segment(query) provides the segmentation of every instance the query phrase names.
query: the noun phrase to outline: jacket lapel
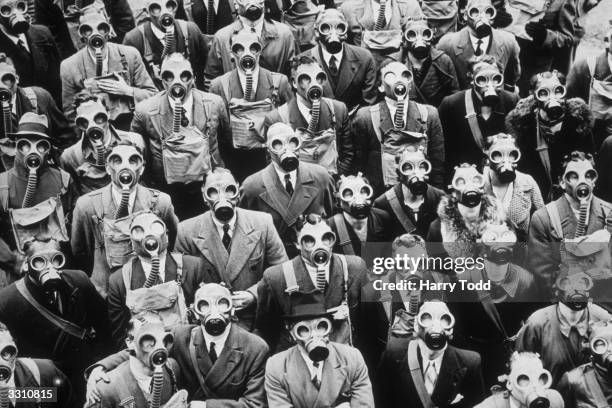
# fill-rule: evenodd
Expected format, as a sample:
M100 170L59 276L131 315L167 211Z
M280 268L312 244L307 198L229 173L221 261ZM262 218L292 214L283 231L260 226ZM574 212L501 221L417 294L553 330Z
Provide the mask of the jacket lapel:
M370 1L364 0L361 5L357 7L355 11L357 15L361 14L361 16L358 20L359 25L366 30L371 30L375 23L375 18L373 10Z
M357 72L359 71L361 64L358 57L353 54L348 47L344 47L344 53L343 60L339 69L338 82L335 88L335 92L336 98L344 94L344 93L349 87L352 84ZM342 69L345 64L348 66L348 70Z
M271 90L273 90L273 84L272 79L270 74L265 73L263 69L260 67L259 71L257 87L255 95L255 100L262 100L266 98L271 94ZM240 82L238 82L238 86L240 87ZM242 93L242 89L240 88L240 89ZM236 79L239 81L239 78Z
M227 252L223 246L215 224L212 219L212 214L209 212L203 214L203 220L202 225L197 237L193 238L194 243L205 258L214 265L225 282L228 283L225 273L228 257Z
M136 190L136 194L134 206L134 212L142 211L146 211L150 209L151 205L150 204L150 197L149 190L137 183Z
M296 180L297 180L294 192L289 203L288 213L289 217L287 224L292 226L297 217L305 212L318 193L319 189L314 183L312 175L304 170L305 166L299 166L297 170Z
M574 215L570 205L566 197L562 196L558 206L557 205L558 210L564 237L573 237L577 225L577 221Z
M474 52L469 34L468 28L467 27L460 31L459 38L455 46L455 55L464 55L465 61L469 61L470 57L474 56Z
M347 378L347 369L340 363L334 346L330 344L330 353L323 366L321 386L317 398L313 407L332 406L339 395L343 385Z
M193 94L193 110L192 117L193 125L198 129L205 129L208 118L206 117L204 108L203 95L198 91L194 89L192 92Z
M252 228L248 221L238 208L235 228L231 243L229 259L227 263L226 273L228 281L233 282L240 274L243 269L245 264L259 241L260 234Z
M438 378L432 394L432 400L438 405L448 405L452 400L455 397L456 389L460 380L465 373L467 368L459 366L456 355L456 351L450 345L445 352L442 361Z
M267 46L267 45L275 39L279 37L277 28L275 27L273 23L269 22L264 18L261 36L262 48L262 52Z
M213 389L219 386L231 375L234 370L240 363L244 356L244 353L240 344L236 327L235 325L232 325L225 344L222 351L214 365L205 377L206 383Z
M237 68L235 69L229 74L229 83L230 95L227 95L228 103L232 98L236 98L243 99L244 95ZM261 73L261 67L260 70Z
M198 330L194 330L195 334L193 341L196 353L196 359L199 367L193 369L199 369L203 377L206 379L212 368L212 363L208 355L206 346L201 328L196 329Z
M495 34L495 30L493 30L490 37L490 41L486 53L490 55L494 55L498 61L503 61L504 59L503 57L505 52L503 47L499 46L497 40L496 41L497 38Z
M102 207L104 211L105 218L114 218L115 213L117 208L114 201L112 197L112 182L108 186L103 189L101 197L102 201Z
M168 135L172 133L173 115L172 111L170 107L166 92L162 92L156 97L159 98L159 103L154 105L157 106L148 112L151 118L152 124L156 132L163 138Z
M342 290L344 286L344 273L341 262L337 255L332 255L332 261L330 267L330 271L329 284L325 293L325 303L326 309L337 305L332 298L338 293L338 289ZM332 288L338 288L335 292Z
M289 118L291 126L295 128L307 128L308 124L305 119L301 113L297 104L297 96L292 99L292 100L288 102L288 106Z
M285 221L289 219L288 209L290 200L290 197L284 187L282 186L273 164L271 163L263 170L262 177L266 190L260 194L260 198L281 215L281 216Z
M383 139L384 141L384 136L387 131L394 128L393 122L389 108L386 103L387 102L383 101L379 103L380 111L380 116L381 120L380 127Z
M310 378L310 372L297 346L294 346L289 353L285 365L284 377L289 389L289 394L292 401L299 402L294 406L303 407L309 407L313 402L317 400L317 390Z
M297 256L292 260L297 284L299 287L301 292L305 292L307 293L313 291L315 288L314 284L301 257Z

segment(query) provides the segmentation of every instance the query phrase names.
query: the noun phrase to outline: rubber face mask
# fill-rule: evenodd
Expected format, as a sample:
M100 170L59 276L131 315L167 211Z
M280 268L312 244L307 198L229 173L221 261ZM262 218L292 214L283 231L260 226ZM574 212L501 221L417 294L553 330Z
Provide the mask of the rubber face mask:
M431 163L427 160L422 147L415 149L407 149L402 152L399 158L398 167L398 174L401 181L410 191L413 194L417 196L422 196L426 194L428 187L427 181L432 168Z
M555 283L555 287L557 291L557 295L560 302L564 304L574 311L584 310L588 305L589 299L589 292L593 285L592 278L586 274L581 272L579 273L573 273L570 275L562 275L558 277Z
M361 173L356 176L341 176L340 183L337 194L340 203L341 209L345 212L358 219L366 219L369 215L371 211L372 203L371 199L373 194L373 189L363 177Z
M153 213L143 213L136 216L133 220L130 227L130 236L134 252L139 256L146 258L157 258L166 251L168 244L167 229L165 223Z
M123 191L133 191L137 184L144 169L144 160L142 156L135 147L124 145L117 145L108 156L106 167L107 172L110 176L112 181L117 187Z
M456 167L451 186L450 186L453 190L455 197L459 203L469 208L474 208L481 204L484 191L484 179L482 174L477 171L476 167L473 165L469 167Z
M298 155L298 151L301 145L301 140L290 127L277 132L271 127L268 132L267 148L271 156L271 160L279 165L284 171L289 172L297 169L299 165Z
M0 22L7 32L12 35L17 35L25 33L29 28L28 6L26 1L22 0L0 0Z
M161 68L161 77L165 88L170 98L173 100L181 102L185 101L187 97L190 93L194 86L194 78L193 71L189 62L183 58L177 59L171 58L164 62Z
M256 34L241 31L233 37L231 47L231 53L237 68L247 74L252 74L258 64L262 49L262 46Z
M331 321L327 318L318 318L300 321L296 323L291 327L290 334L295 341L305 349L310 359L314 362L320 362L325 360L329 355L329 337L332 327Z
M407 100L408 98L409 91L413 78L412 72L403 64L398 62L392 62L382 68L381 69L381 73L382 83L379 89L382 93L383 91L387 97L393 100L402 101Z
M340 52L343 48L343 43L347 38L348 25L342 13L336 10L329 9L320 14L315 23L315 32L317 40L322 44L329 53L336 54Z
M0 332L0 384L6 384L10 379L14 371L18 352L17 347L11 335L7 332Z
M612 375L612 326L607 322L597 322L592 325L589 337L589 344L592 357L594 363L606 369L609 376Z
M163 324L160 322L146 322L139 324L132 334L134 340L128 344L128 348L135 356L135 357L151 370L158 371L165 366L168 360L169 349L173 346L174 339L173 335L165 331Z
M170 28L174 26L175 16L178 6L177 2L174 0L168 0L166 1L149 1L147 7L147 12L150 20L156 27L165 32Z
M537 102L538 107L543 110L549 122L559 123L564 116L565 109L564 104L565 104L566 88L559 80L555 74L551 78L544 78L540 76L537 86L533 94Z
M110 24L106 21L102 15L94 13L88 13L81 17L78 31L82 42L86 43L89 49L93 51L97 60L99 55L100 57L110 36L111 28Z
M230 323L234 310L230 291L226 288L218 284L203 284L196 292L194 298L194 310L199 319L201 324L206 332L213 336L218 336L224 333Z
M264 0L236 0L235 5L237 12L239 16L243 17L252 22L258 21L263 15L264 11Z
M332 250L336 241L336 237L329 226L324 222L318 222L314 224L306 222L301 229L297 238L301 256L306 263L317 268L321 268L328 264L332 257Z
M496 66L485 63L480 63L474 66L474 71L472 74L472 85L474 90L480 97L484 106L494 107L499 103L500 99L499 92L503 86L504 80L503 76Z
M213 212L215 218L222 222L228 222L235 216L235 207L237 206L239 197L239 186L231 174L227 173L213 173L208 176L205 184L202 189L205 201Z
M38 137L32 136L31 137L19 139L16 142L16 162L22 164L31 172L36 172L45 166L51 147L49 140Z
M468 2L465 13L466 18L468 25L473 31L477 38L484 38L492 34L492 23L498 11L492 5L490 0L473 0Z
M544 369L540 360L536 356L524 357L520 356L515 359L512 364L512 369L510 373L507 386L510 392L511 396L519 402L521 406L532 408L550 408L550 401L547 395L547 391L552 382L552 377L549 371Z
M323 95L323 87L328 77L318 64L304 64L297 67L293 85L296 90L297 94L312 104L320 101Z
M516 235L505 223L501 224L495 224L487 223L487 224L481 234L481 241L484 246L486 259L495 264L501 265L509 263L512 259L513 249L517 241Z
M96 165L100 166L104 166L106 162L106 145L110 136L109 129L108 115L105 107L99 102L91 100L79 105L76 111L76 118L75 122L78 128L83 132L84 140L88 142L94 151L94 156L96 161Z
M6 104L12 104L12 95L16 92L18 85L18 77L15 69L12 65L2 62L0 65L0 102L3 106Z
M441 350L447 345L449 340L452 339L453 329L455 322L455 318L450 312L446 304L442 302L435 301L423 302L415 321L415 332L417 337L424 341L425 345L432 350Z
M416 58L420 60L430 56L431 44L434 34L433 30L430 28L424 20L420 20L409 23L404 33L404 40L408 51Z
M490 165L497 175L500 181L505 184L513 182L516 177L516 170L517 164L521 157L521 153L516 144L512 138L496 138L491 145L488 152L488 160Z
M560 185L566 193L580 202L587 202L592 196L595 185L598 175L596 171L589 160L579 160L577 161L570 161L566 167Z
M50 243L39 243L33 243L31 251L28 251L27 265L29 277L46 291L53 291L58 289L62 283L62 269L65 265L66 259L65 255L59 250L57 245Z

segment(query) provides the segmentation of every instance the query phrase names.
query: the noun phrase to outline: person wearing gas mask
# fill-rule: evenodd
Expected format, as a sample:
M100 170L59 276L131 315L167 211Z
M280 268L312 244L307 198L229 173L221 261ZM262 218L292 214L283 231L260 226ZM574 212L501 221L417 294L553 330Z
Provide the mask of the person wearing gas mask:
M69 121L74 121L76 114L74 105L76 97L82 90L88 89L95 93L101 93L108 102L111 120L116 121L115 125L123 130L128 130L129 124L128 120L132 115L135 104L148 98L156 92L155 86L139 53L135 48L109 42L109 37L111 26L103 14L92 11L80 17L79 33L81 40L86 46L70 57L62 61L60 69L62 89L62 103L64 112Z
M334 214L334 182L332 177L324 167L318 165L300 161L300 138L289 125L282 123L275 123L267 130L267 148L271 158L271 163L264 169L248 177L242 185L242 191L238 206L242 208L269 213L273 217L274 224L285 247L287 254L290 259L296 256L300 252L296 246L296 238L294 227L300 215L311 213L318 214L324 217L328 217Z
M440 39L437 47L451 58L455 67L460 89L468 89L473 81L470 75L470 61L474 56L478 57L486 54L495 57L503 74L503 88L513 94L521 73L521 62L519 58L520 49L514 36L508 32L492 28L493 21L498 11L493 5L491 0L468 0L464 13L468 25L456 33L448 33Z
M233 1L227 0L216 1L212 0L183 0L182 8L187 20L196 23L207 39L211 39L217 31L233 23L236 11Z
M141 134L148 146L148 156L152 158L143 178L149 185L181 199L176 201L176 213L180 220L197 215L204 205L201 193L201 187L208 173L216 167L225 167L218 146L218 140L225 140L231 137L231 131L227 110L223 101L219 96L195 89L194 72L189 61L181 53L173 53L162 62L161 71L165 90L137 105L131 127L131 131Z
M56 387L57 401L52 403L44 403L37 405L43 407L72 408L76 402L73 394L71 385L65 374L49 359L34 359L26 357L21 357L22 354L8 328L4 323L0 322L0 364L0 406L6 407L23 408L30 407L32 403L16 399L10 394L10 389L21 389L25 387Z
M349 117L346 104L323 96L323 89L328 80L327 75L316 61L306 56L298 57L292 70L292 85L296 96L276 109L266 114L264 127L269 128L272 124L281 122L291 126L299 136L301 141L299 150L300 160L318 164L324 167L333 175L350 175L354 170L355 147L349 130Z
M341 176L336 185L336 203L341 212L326 220L338 238L333 248L333 252L338 253L361 256L362 252L362 246L371 242L387 242L393 237L390 233L391 225L391 218L388 213L381 209L373 207L373 190L368 181L362 174L358 173L357 175Z
M349 27L346 17L339 11L334 8L330 8L319 13L314 24L314 32L316 40L316 46L298 56L306 56L317 61L327 75L327 80L323 85L323 96L337 100L345 104L350 111L358 106L370 105L376 102L377 97L376 84L376 64L372 55L368 50L347 42L347 34Z
M524 156L519 166L520 170L534 177L547 201L558 198L559 188L556 184L562 174L558 172L562 165L562 158L575 150L591 153L596 152L591 129L592 114L588 106L581 98L566 98L565 76L557 71L540 73L532 78L530 85L531 95L521 100L506 118L510 131L518 140L520 149Z
M359 336L361 319L359 305L362 290L367 282L367 268L363 259L353 255L344 255L331 253L336 241L336 236L322 218L314 213L300 218L296 226L299 254L285 263L268 268L258 286L258 296L256 320L256 332L264 338L272 350L277 352L285 350L292 345L292 339L287 328L282 326L282 316L289 313L297 292L311 292L316 289L324 295L324 308L333 315L333 324L330 339L340 343L355 345L359 344Z
M480 169L486 158L486 151L490 145L489 138L499 133L507 133L506 116L516 105L519 99L517 95L503 89L503 72L495 57L484 55L472 59L469 64L470 88L456 93L445 98L439 106L439 113L444 133L445 151L454 153L448 156L445 169L447 175L451 175L454 167L464 162L475 163Z
M268 406L273 407L289 406L297 408L316 407L374 407L374 401L367 367L361 354L358 350L348 345L329 340L332 329L332 315L325 309L323 295L319 292L315 291L308 293L299 293L290 310L283 318L294 342L294 346L271 357L266 364L265 377L265 388ZM344 367L342 372L335 371L338 366Z
M121 269L112 273L109 279L108 296L108 313L112 326L113 340L117 349L121 349L125 332L131 317L142 313L150 312L159 314L166 328L170 329L176 325L187 322L187 306L193 303L194 295L200 284L218 280L218 271L207 260L184 254L168 251L168 232L166 226L158 216L150 212L143 212L134 216L130 224L130 240L135 256L129 259ZM165 298L160 303L159 298Z
M123 41L124 45L132 46L138 50L146 66L149 74L160 91L164 89L160 68L164 57L176 52L182 53L190 62L194 70L196 78L196 87L204 90L204 69L208 52L208 47L202 33L194 22L178 19L176 15L179 4L176 0L146 0L146 6L147 14L143 21L139 22L138 26L127 33Z
M377 406L388 408L437 406L438 407L472 407L484 397L485 393L481 369L481 357L475 352L458 348L448 343L452 338L455 318L443 301L426 301L420 307L414 323L414 338L403 339L388 343L377 372L378 378L375 393Z
M555 304L538 309L527 320L516 336L515 347L516 351L530 351L539 354L544 365L552 373L552 387L556 386L564 373L573 369L589 361L589 353L585 351L584 344L588 344L590 327L594 323L600 321L607 321L611 319L611 314L591 301L591 292L594 288L592 277L582 272L574 271L570 274L562 274L557 277L553 287L554 293L557 300ZM545 300L545 296L539 295Z
M235 0L234 5L239 17L232 23L222 28L215 33L209 49L205 72L206 77L211 79L230 71L234 68L230 44L233 33L241 31L255 32L261 40L262 46L262 52L260 58L260 66L273 72L278 72L289 76L290 70L289 62L296 54L296 42L289 27L272 19L264 13L265 4L264 0Z
M66 256L60 249L59 243L54 240L41 241L35 240L27 244L24 249L26 260L23 266L25 273L23 278L0 290L0 321L4 322L18 343L21 354L36 358L47 358L53 360L69 378L75 393L76 402L80 403L84 402L85 392L82 376L83 369L109 352L110 326L104 301L84 272L77 270L65 269Z
M391 216L390 236L398 236L405 233L416 234L422 237L426 237L430 224L438 217L437 211L440 200L445 194L442 190L428 183L432 167L425 153L425 149L421 146L408 145L396 155L395 160L398 183L374 200L374 207L383 210Z
M213 79L210 88L210 92L220 96L223 100L229 112L232 137L228 140L220 140L220 148L226 164L240 183L247 177L262 169L268 164L267 151L265 147L264 122L266 114L270 111L290 101L293 97L292 89L286 76L282 74L272 72L258 65L262 50L262 45L257 35L251 32L240 31L232 35L230 44L235 68L219 77Z
M170 197L160 191L145 187L139 182L145 165L143 153L139 147L127 141L121 141L109 151L106 160L106 170L112 180L107 186L84 195L79 198L75 207L71 238L72 253L80 267L89 275L99 291L106 297L109 276L112 271L124 265L132 254L129 230L129 226L134 215L142 211L153 211L161 218L168 231L168 247L172 249L174 245L178 223Z
M85 91L76 99L76 124L82 137L74 144L63 151L60 160L62 167L72 175L78 185L80 196L108 185L111 180L110 175L106 170L106 158L111 149L123 140L128 141L144 151L145 144L141 136L136 133L123 131L115 128L109 121L108 110L103 99Z
M551 373L546 369L538 354L527 352L514 352L508 362L509 373L505 377L505 389L499 388L474 408L509 408L513 407L528 408L539 408L543 407L556 408L568 408L568 404L564 404L563 398L557 390L551 388Z
M191 408L220 407L265 407L264 380L264 370L269 351L268 347L262 339L233 323L234 309L230 290L221 284L208 283L202 285L195 294L193 310L199 321L199 325L183 325L173 328L174 344L168 355L179 363L181 373L178 386L187 390ZM110 380L108 372L129 359L129 352L125 350L108 357L88 368L85 374L88 379L88 404L100 402L99 384Z
M448 55L433 46L435 31L425 18L408 18L403 28L402 51L398 59L406 65L413 74L414 78L414 85L410 89L410 99L423 104L427 104L438 107L444 98L460 90L454 63Z
M422 145L432 167L429 176L431 184L438 187L442 186L445 154L442 128L437 110L433 106L420 104L409 99L410 89L413 85L413 74L403 63L387 59L379 68L378 88L380 93L384 95L384 99L375 105L359 108L351 125L351 134L355 136L357 147L356 167L369 179L377 196L395 185L398 181L395 158L402 149L409 145Z
M288 259L282 242L274 226L272 216L262 212L236 208L240 195L239 185L229 170L218 168L211 173L202 189L205 202L210 210L198 216L184 221L179 224L177 241L175 249L179 252L200 257L212 264L218 273L217 278L222 282L229 283L239 325L250 331L253 329L257 298L257 284L262 277L264 270L271 266L282 263Z
M61 57L53 36L46 26L30 24L27 14L28 0L1 0L0 7L4 10L0 15L0 49L11 59L20 78L20 84L25 87L38 86L46 90L50 93L57 104L61 104L62 92L60 74L60 67Z

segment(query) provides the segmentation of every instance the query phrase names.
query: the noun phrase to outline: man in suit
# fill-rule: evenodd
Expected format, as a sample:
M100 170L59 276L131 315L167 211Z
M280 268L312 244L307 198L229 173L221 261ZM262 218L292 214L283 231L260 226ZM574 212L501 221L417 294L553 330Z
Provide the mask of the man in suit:
M376 395L378 406L391 408L408 406L415 407L426 407L432 404L439 407L472 407L484 397L485 393L481 369L481 360L479 355L472 351L457 348L447 343L452 335L455 319L444 302L437 301L426 301L420 308L415 321L416 339L401 339L388 343L379 367Z
M347 42L347 30L348 24L344 15L339 11L333 8L320 12L315 22L315 33L317 45L313 48L301 54L317 61L326 73L328 80L323 87L323 96L343 102L350 110L359 105L371 105L377 100L376 79L376 65L371 53L367 50ZM330 26L331 30L321 29Z
M277 352L285 350L292 344L290 333L282 324L282 316L288 314L293 300L292 296L297 292L311 292L317 288L324 296L326 311L333 313L333 323L330 340L346 344L358 344L358 338L353 343L353 334L358 336L360 332L359 304L362 289L367 282L367 269L364 261L360 257L339 255L331 252L336 239L331 229L319 215L310 214L299 219L297 245L301 253L283 264L268 268L258 286L258 300L256 322L257 333L264 338L272 350Z
M286 103L294 97L286 75L269 71L259 65L262 50L262 46L256 33L241 31L234 34L231 39L231 48L235 69L212 80L210 92L220 96L224 101L229 112L232 135L230 139L219 141L221 153L227 166L240 183L248 176L264 168L268 162L264 134L264 121L266 113L275 108Z
M143 211L153 211L161 218L168 230L170 249L174 246L178 222L169 196L157 190L147 188L138 183L144 168L143 154L140 148L128 142L120 142L109 152L106 163L106 170L110 175L111 182L107 186L84 195L78 199L73 216L71 247L75 260L88 275L101 293L106 296L109 277L112 270L124 265L132 251L129 239L129 225L133 214Z
M192 407L261 407L265 407L264 382L264 371L269 349L262 339L232 323L231 318L234 311L230 291L220 284L205 284L199 288L195 295L194 310L200 321L200 325L186 325L177 327L173 330L174 344L168 356L176 360L181 370L181 377L178 385L188 391ZM124 350L97 363L88 369L88 402L92 403L99 402L100 398L96 383L100 381L110 382L106 371L111 370L129 358L129 353Z
M102 93L113 109L111 119L121 123L122 130L127 130L125 121L132 116L133 105L153 95L156 89L137 50L133 48L109 42L110 25L106 20L104 15L91 12L80 17L79 33L82 40L88 45L61 63L62 100L64 112L70 122L75 120L75 110L74 103L77 94L84 89L89 89L95 93Z
M212 264L218 273L219 283L224 282L232 292L232 298L240 325L250 331L253 327L257 298L257 284L263 275L263 271L269 267L284 262L288 259L282 242L275 228L271 215L262 212L236 208L240 196L238 183L227 169L215 169L208 177L201 191L210 210L196 217L180 222L179 227L176 248L178 252L200 257Z
M330 341L329 336L332 328L331 315L325 308L323 295L317 291L309 293L300 293L297 300L293 301L289 312L284 317L292 338L296 345L271 357L266 364L265 379L265 388L268 405L272 407L288 406L303 408L315 406L336 407L348 406L355 407L373 407L374 403L368 371L362 356L358 350L348 345Z
M149 74L159 90L163 90L163 86L160 68L163 58L175 52L180 52L191 62L196 78L196 87L204 90L204 77L203 73L208 52L208 47L204 37L195 23L176 19L178 3L172 0L146 0L148 20L139 25L127 33L123 41L124 45L132 46L138 50L146 65Z
M230 138L230 129L227 111L223 102L219 96L195 89L194 72L189 61L181 53L174 53L164 60L161 69L165 89L153 97L137 105L131 126L131 130L142 135L148 147L147 155L150 165L143 177L147 183L175 197L182 197L176 204L176 212L180 220L197 215L204 206L201 193L201 187L207 173L217 167L224 167L218 147L218 140ZM187 154L184 149L189 149L191 154Z
M487 54L495 57L499 64L500 72L504 74L503 88L510 92L514 92L521 73L521 65L519 57L519 46L513 35L507 32L491 28L493 21L497 13L490 0L469 0L466 6L465 15L468 25L456 33L448 33L440 39L437 47L448 55L454 63L459 83L460 89L468 89L473 79L469 76L470 70L470 61L474 56L478 57Z
M178 13L184 12L186 19L198 25L201 31L207 38L207 40L211 40L215 33L224 27L233 23L236 12L233 2L228 0L212 1L212 12L208 11L211 3L209 0L183 0L182 11L180 6Z
M277 109L268 113L265 119L264 127L269 128L273 123L282 122L288 124L300 134L302 144L300 152L300 159L326 167L331 174L347 175L353 172L354 168L355 147L349 132L349 118L346 105L342 102L327 98L322 96L324 85L328 82L327 76L316 61L307 57L300 57L292 71L292 84L295 91L295 97Z
M333 179L325 168L318 165L300 162L296 147L301 143L291 127L285 124L280 123L272 125L268 130L267 137L267 148L270 153L272 162L264 169L248 177L243 184L239 207L251 210L266 212L272 215L275 226L284 245L289 258L294 257L297 253L295 233L293 228L297 221L299 216L305 213L315 213L324 216L331 216L334 212L333 198L334 194L334 184Z
M444 133L445 150L454 154L447 159L445 169L447 174L452 174L454 167L464 162L474 163L481 167L485 158L485 151L489 145L489 137L501 133L507 133L505 120L507 113L513 109L518 101L518 96L503 89L503 82L502 69L498 62L493 57L485 55L471 60L469 66L470 88L445 98L439 106L440 119Z
M41 241L35 240L27 244L24 250L27 260L24 265L25 276L18 281L0 290L0 320L7 326L18 343L21 354L33 357L53 359L70 379L75 391L77 402L83 403L85 391L82 376L83 369L107 353L110 339L110 327L104 301L84 272L77 270L63 269L67 257L60 251L59 243L54 240Z
M209 51L205 73L208 78L214 78L233 69L230 41L234 32L243 31L255 32L261 40L262 46L260 61L260 66L271 71L289 75L290 71L289 61L296 55L296 42L291 31L288 26L270 19L264 14L264 0L236 0L235 4L239 17L231 24L221 29L215 33Z

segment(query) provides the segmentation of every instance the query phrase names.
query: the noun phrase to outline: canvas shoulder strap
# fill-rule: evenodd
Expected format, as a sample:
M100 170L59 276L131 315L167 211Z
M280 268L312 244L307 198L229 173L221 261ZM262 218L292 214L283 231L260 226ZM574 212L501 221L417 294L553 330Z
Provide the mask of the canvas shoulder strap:
M591 392L591 394L595 401L597 408L604 408L609 406L606 399L604 395L601 387L594 374L594 370L590 370L584 374L584 377L588 388Z
M197 330L201 330L200 326L198 325L191 330L189 344L189 351L191 362L199 384L207 399L209 398L213 398L215 394L212 393L206 384L203 374L200 370L197 358L194 340Z
M35 380L39 387L41 384L41 377L40 370L38 366L33 359L29 358L20 357L19 360L22 364L26 366L27 368L31 373Z
M427 127L426 127L428 119L428 111L426 105L418 103L416 103L417 108L419 111L420 118L421 120L425 125L425 132L423 133L427 133Z
M385 192L385 196L389 202L389 203L394 214L400 223L407 233L413 233L416 229L416 228L407 215L403 209L396 194L394 189L391 189Z
M184 0L183 5L184 10L189 21L194 22L195 22L193 15L192 6L192 0Z
M596 55L589 55L586 60L589 71L590 74L592 79L594 78L596 65Z
M231 98L230 83L230 75L224 75L220 77L220 79L221 85L225 101L228 106Z
M0 206L3 211L8 211L9 205L9 193L8 176L8 172L0 173Z
M184 39L184 43L185 55L186 59L190 59L189 40L189 34L187 21L181 20L175 20L177 21L183 35Z
M279 73L273 72L271 72L273 90L272 91L272 100L275 107L279 105L280 103L280 97L279 93L280 83L283 75Z
M553 229L560 239L564 238L562 226L556 202L553 201L545 206L547 212L549 216Z
M336 225L336 229L338 233L338 242L342 250L345 255L355 255L353 248L345 222L344 217L342 213L334 215L333 219Z
M277 109L279 116L280 116L283 123L289 124L290 122L289 118L288 105L287 103L286 103L282 105Z
M175 262L177 266L177 281L181 283L182 285L183 279L183 255L180 253L171 253L171 256Z
M418 360L417 349L418 342L415 340L411 340L408 346L407 356L410 373L419 398L424 408L434 408L433 402L425 386L423 374Z
M60 169L60 171L62 182L60 193L62 195L66 194L69 188L71 179L71 175L67 172L62 169Z
M483 153L485 149L484 139L480 128L478 122L476 113L474 109L473 102L472 93L470 89L465 92L465 98L466 118L472 134L474 140Z
M380 115L380 108L378 104L370 106L370 112L372 124L376 136L380 143L382 143L382 135L380 129L380 124L381 120Z
M132 262L133 258L131 258L123 265L122 270L122 276L126 292L130 290L131 289L132 267Z
M139 24L138 29L142 36L143 40L143 58L146 64L151 64L153 60L153 55L151 45L147 38L145 34L144 24Z
M26 88L22 88L26 96L30 102L35 113L38 113L38 102L36 94L34 90L30 87L24 87Z
M325 101L329 108L331 113L331 127L334 128L335 128L336 123L336 119L335 108L332 100L328 98L321 98Z
M299 290L299 285L297 284L297 280L295 275L295 271L291 260L282 263L282 269L286 284L287 288L286 287L285 292L289 294L295 292Z

